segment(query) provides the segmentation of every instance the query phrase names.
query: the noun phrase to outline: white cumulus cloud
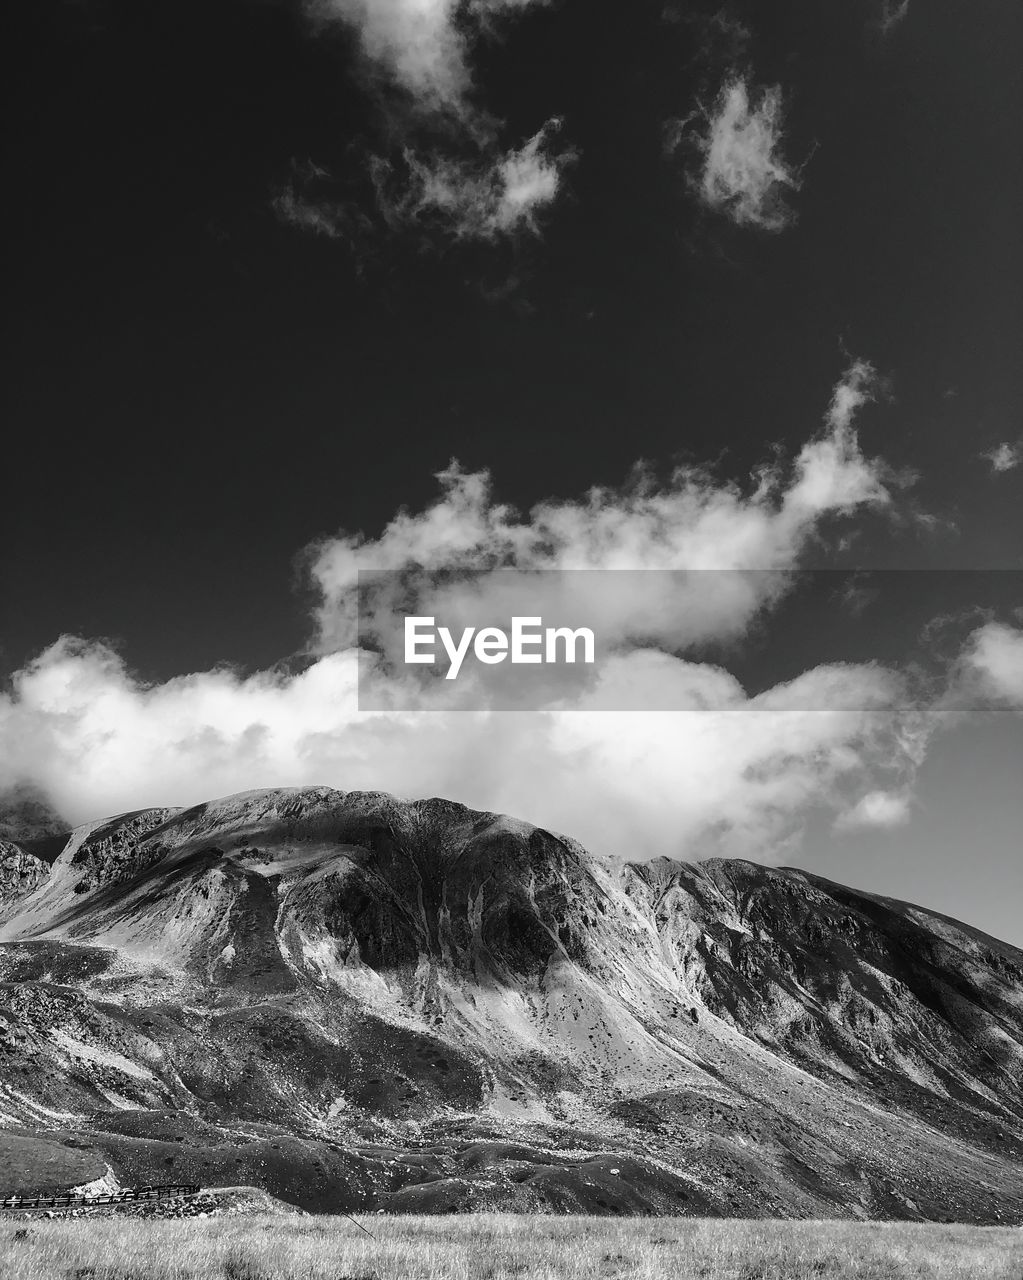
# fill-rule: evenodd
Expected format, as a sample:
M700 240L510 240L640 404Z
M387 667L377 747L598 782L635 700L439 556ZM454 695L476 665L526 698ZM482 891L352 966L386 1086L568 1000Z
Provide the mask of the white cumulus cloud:
M454 464L439 475L442 495L422 512L400 512L375 539L345 530L311 549L307 566L321 597L318 620L320 650L332 650L355 642L358 571L473 570L712 570L694 600L690 594L662 601L627 578L619 591L587 601L587 609L612 641L640 634L664 645L713 634L740 635L757 613L784 589L784 573L794 568L827 519L891 506L897 481L881 460L867 458L860 448L854 420L856 412L873 393L877 378L871 365L857 360L837 384L822 428L807 441L787 468L778 462L760 468L749 487L719 481L700 467L680 467L662 484L641 468L620 488L596 487L578 499L552 499L539 503L525 516L495 499L490 473L467 473ZM471 599L459 607L456 587L444 588L447 614L480 613L487 604L474 584ZM419 612L432 613L438 588L432 581L421 584ZM501 575L491 575L482 590L505 598L513 588Z
M0 698L0 770L10 779L29 778L43 786L73 822L148 805L183 805L260 786L327 784L346 790L386 789L409 797L440 794L483 808L510 812L575 836L604 854L637 857L721 852L764 857L799 824L805 812L891 763L900 683L893 674L870 666L820 668L752 699L727 672L652 652L628 653L605 674L607 682L628 682L653 704L669 681L675 699L691 698L691 712L601 712L602 689L593 690L572 710L525 715L432 710L428 701L413 711L368 713L357 710L357 651L325 655L297 677L266 672L246 677L224 670L192 674L154 685L136 679L119 656L101 644L63 639L15 676L11 695ZM837 709L821 710L824 697L831 697ZM840 709L853 700L860 710Z
M839 831L851 831L863 829L892 829L906 824L910 819L912 811L912 798L906 793L881 790L872 790L861 796L856 803L839 814L835 822L835 829Z
M474 46L488 30L493 30L493 19L544 4L544 0L430 0L307 0L306 9L317 24L343 23L357 33L363 57L374 70L389 77L408 94L415 107L428 112L450 112L474 127L482 123L481 113L471 100L474 84L471 66Z
M967 693L973 697L1023 710L1023 631L1004 622L990 621L972 632L963 649L960 666L960 677Z
M473 84L469 64L470 38L457 27L456 20L460 6L458 0L310 0L307 9L318 23L342 22L357 33L364 58L377 71L388 75L407 92L416 104L428 110L450 109L460 113L466 110L465 98Z
M823 519L893 503L883 465L861 454L852 419L874 385L870 366L855 364L839 382L822 426L789 463L764 467L746 490L694 468L679 470L663 485L641 472L622 490L595 489L580 499L542 502L524 518L494 500L487 475L447 472L441 499L423 511L398 513L376 539L340 534L316 547L308 564L323 599L316 618L320 650L303 671L272 670L246 675L224 668L153 682L141 680L109 646L65 636L17 673L0 701L0 777L40 784L73 821L148 805L192 804L212 796L260 786L327 784L343 789L387 789L406 796L443 795L480 807L510 812L576 836L599 852L627 857L735 854L771 859L816 807L836 813L854 809L859 795L901 787L918 759L912 700L900 674L874 664L828 664L751 696L729 671L679 652L686 637L735 637L782 594ZM358 568L396 568L408 575L416 605L424 604L415 566L486 568L723 569L721 574L696 572L681 610L637 586L643 573L623 573L624 590L605 593L603 621L623 642L594 680L574 687L556 704L528 714L494 712L483 693L468 711L452 711L437 682L395 692L384 657L358 648L352 597ZM378 711L359 709L366 692L379 695ZM507 604L496 587L489 603Z

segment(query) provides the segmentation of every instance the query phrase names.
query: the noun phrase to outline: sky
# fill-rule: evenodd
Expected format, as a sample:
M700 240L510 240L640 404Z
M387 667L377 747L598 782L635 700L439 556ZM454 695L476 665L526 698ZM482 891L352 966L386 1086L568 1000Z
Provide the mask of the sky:
M190 803L247 787L312 783L446 796L565 830L609 857L745 855L924 903L1023 945L1018 917L1023 711L1023 160L1021 154L1023 12L1010 0L850 0L846 2L593 4L593 0L235 0L144 7L125 0L56 0L8 14L6 168L16 179L7 244L0 643L0 783L35 782L71 822L150 804ZM358 570L502 570L705 570L706 591L675 609L625 586L598 601L618 646L616 664L568 707L520 712L445 709L428 690L388 712L359 712ZM436 581L417 577L416 607L438 602ZM368 675L385 706L393 688L379 662Z

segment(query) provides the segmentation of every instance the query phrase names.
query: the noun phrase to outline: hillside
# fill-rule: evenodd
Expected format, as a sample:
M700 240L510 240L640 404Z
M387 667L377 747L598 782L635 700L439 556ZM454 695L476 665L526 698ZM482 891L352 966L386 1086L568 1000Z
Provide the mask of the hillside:
M208 1185L252 1184L308 1210L436 1211L486 1208L1023 1222L1023 953L948 918L792 871L733 861L605 866L569 838L438 799L406 803L384 794L311 789L246 793L185 810L145 810L76 829L52 865L8 839L0 854L0 1147L18 1154L0 1194L66 1182L61 1152L81 1183L110 1169L121 1182L195 1181Z

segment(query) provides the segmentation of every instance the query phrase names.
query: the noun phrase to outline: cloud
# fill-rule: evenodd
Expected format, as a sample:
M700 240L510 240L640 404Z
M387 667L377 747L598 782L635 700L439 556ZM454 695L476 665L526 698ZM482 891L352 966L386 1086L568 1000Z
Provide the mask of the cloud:
M880 16L878 22L882 35L887 35L905 19L909 11L910 0L882 0Z
M553 118L520 147L503 154L490 147L467 158L454 158L435 152L420 154L408 147L395 160L378 155L360 157L360 163L369 173L373 199L384 226L393 231L412 229L441 240L489 242L541 233L541 215L554 204L561 188L564 169L575 157L569 148L556 154L551 144L562 122ZM312 177L298 169L273 197L272 208L282 222L303 233L347 242L354 248L364 248L375 227L355 202L315 194L330 176L317 167Z
M864 509L889 510L900 482L881 461L863 456L853 419L874 392L878 377L870 364L856 360L837 383L821 430L803 445L788 467L777 461L760 468L746 488L720 481L701 467L678 467L663 484L641 466L621 488L595 487L579 499L552 499L536 504L526 517L494 498L492 477L485 471L467 473L455 464L439 474L441 497L419 513L400 512L375 539L345 530L313 546L307 556L308 572L321 597L317 615L319 651L330 651L356 642L356 585L360 569L389 571L514 569L521 570L713 570L696 601L687 596L663 602L626 579L620 591L586 602L612 640L638 634L665 645L714 632L735 637L784 589L784 576L819 537L823 523ZM450 616L487 609L474 585L471 600L459 606L455 588L446 588L445 607ZM435 583L425 580L416 586L419 612L429 613L437 600ZM504 578L494 574L488 581L491 593L508 591Z
M108 645L65 636L17 673L0 701L0 776L41 786L74 821L149 805L184 805L252 787L327 783L343 790L387 789L406 796L443 795L481 808L510 812L576 836L600 854L625 857L733 855L769 860L788 856L810 813L831 812L836 831L897 827L911 816L911 786L932 738L966 706L1023 707L1023 631L994 621L975 627L950 663L949 694L878 663L824 663L752 696L725 668L680 653L680 638L740 635L790 587L792 571L832 517L895 503L882 463L862 457L853 421L877 383L871 367L856 362L837 385L821 429L787 466L775 462L745 491L695 468L678 472L663 486L641 471L623 490L594 489L583 500L542 502L524 519L494 500L485 474L448 473L442 498L422 512L399 512L376 540L340 535L315 548L308 565L323 595L316 621L321 651L305 666L245 674L226 668L145 682ZM557 705L525 715L494 712L482 696L469 711L452 711L428 683L389 703L395 684L385 656L358 649L348 600L359 566L399 568L418 605L418 564L446 566L647 568L678 565L728 568L726 574L698 574L681 611L650 602L651 593L607 592L607 620L625 641L592 682L577 687ZM380 711L359 709L367 691L380 694ZM642 612L646 641L629 639ZM743 572L767 562L771 572Z
M32 777L74 822L145 805L185 805L251 787L326 783L342 789L387 789L410 797L437 794L528 818L576 836L601 853L634 857L722 852L764 857L798 825L807 809L825 802L893 760L892 714L899 695L898 677L872 666L819 668L753 699L724 671L647 651L624 655L606 680L630 682L646 692L652 705L666 681L685 689L695 709L687 714L601 712L599 688L574 710L530 715L432 711L427 703L413 713L359 713L356 698L358 655L352 650L324 656L298 676L267 672L245 677L227 670L191 674L157 685L133 677L121 658L105 646L64 638L16 675L10 697L0 699L0 766L8 777ZM835 693L838 706L852 693L867 710L820 710L822 698Z
M1023 631L1008 624L996 621L989 621L972 632L963 648L959 666L960 689L970 701L985 701L1023 710Z
M344 235L346 220L344 208L330 202L313 200L302 194L291 182L273 197L272 208L281 221L299 231L332 239L338 239Z
M758 96L744 77L733 73L726 79L713 106L698 113L704 128L692 141L700 163L689 175L690 186L704 206L725 215L737 225L773 232L780 231L795 221L795 214L786 200L786 192L800 189L801 174L779 152L783 141L783 109L781 88L777 85L763 89ZM688 122L683 122L676 134L678 141L686 136Z
M1014 443L1002 442L988 450L981 453L979 457L989 463L993 473L998 474L1005 473L1018 467L1023 459L1023 446L1018 442Z
M870 575L852 574L835 594L835 598L852 617L858 617L878 599L880 593L879 588L871 584Z
M738 636L789 587L791 570L822 533L821 521L893 503L882 464L861 455L853 418L873 390L874 371L857 362L838 383L821 429L789 463L762 468L745 490L696 468L680 469L663 485L641 470L622 489L594 489L582 499L539 503L525 519L494 500L486 473L445 472L441 499L421 512L400 512L374 540L344 533L319 544L309 556L309 570L322 595L316 621L319 651L304 669L240 673L224 667L153 684L133 674L121 655L105 645L65 636L14 676L9 693L0 697L0 775L40 784L75 821L147 805L181 805L252 787L325 783L343 789L387 789L406 796L443 795L483 808L509 812L576 836L600 853L632 857L730 854L769 859L796 835L811 810L855 811L858 795L903 787L919 755L913 699L902 675L875 664L826 664L751 696L727 670L677 651L686 637ZM357 648L351 596L359 567L401 569L418 606L424 601L417 565L464 567L722 568L728 573L697 573L681 610L629 585L599 601L623 642L594 682L576 688L566 702L526 715L487 710L450 711L434 686L416 686L400 708L385 658ZM360 693L378 692L384 711L360 711ZM486 583L517 581L515 573L488 575ZM631 639L638 616L646 641ZM621 575L635 586L642 573Z
M474 85L471 63L474 46L483 34L494 29L493 19L543 4L546 0L427 0L308 0L306 10L318 26L341 22L357 33L363 58L376 74L384 74L407 94L410 104L422 112L451 114L473 129L486 125L483 116L472 100Z
M571 158L571 152L553 155L549 145L561 122L553 119L518 149L499 155L489 153L476 160L454 159L434 154L424 159L407 149L404 155L404 177L396 180L396 166L379 158L374 167L378 206L391 226L406 224L434 225L456 239L490 241L524 232L538 233L538 215L554 203L561 185L562 170Z
M881 790L874 790L865 794L850 808L839 814L834 825L835 831L844 832L866 829L893 829L906 824L910 819L912 811L912 800L908 794Z
M664 10L665 21L685 23L695 30L700 45L692 61L705 68L713 68L720 71L723 66L732 66L745 54L753 39L753 31L736 14L723 7L711 11L696 9L690 4L674 7L670 3Z
M485 36L498 36L501 21L547 0L308 0L306 10L317 29L340 23L357 32L366 78L388 123L377 146L364 145L356 161L348 154L345 180L350 188L368 175L362 195L375 202L380 221L377 229L411 230L461 241L484 241L540 231L539 213L553 205L562 187L564 168L575 156L569 148L555 154L550 144L562 121L553 116L527 140L511 147L500 141L501 121L484 108L472 71L473 50ZM351 239L350 229L355 222L362 240L373 229L359 214L359 202L350 189L331 198L322 192L328 168L313 166L314 178L296 171L277 191L271 205L281 221L300 231L333 239Z

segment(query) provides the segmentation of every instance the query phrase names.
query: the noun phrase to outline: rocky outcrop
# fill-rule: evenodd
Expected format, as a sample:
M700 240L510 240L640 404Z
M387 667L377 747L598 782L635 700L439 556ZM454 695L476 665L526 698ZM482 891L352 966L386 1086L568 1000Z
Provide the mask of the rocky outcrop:
M47 863L9 841L0 839L0 903L10 904L32 893L48 877L50 868Z
M75 894L89 893L104 884L122 880L158 860L164 852L159 843L147 838L177 811L165 809L156 809L130 814L93 826L80 838L72 837L68 850L67 864L76 874L72 888Z

